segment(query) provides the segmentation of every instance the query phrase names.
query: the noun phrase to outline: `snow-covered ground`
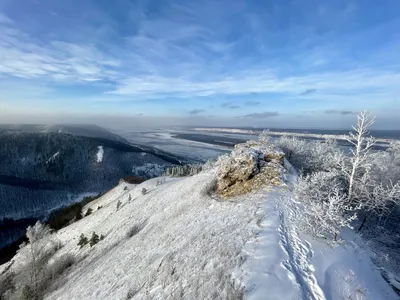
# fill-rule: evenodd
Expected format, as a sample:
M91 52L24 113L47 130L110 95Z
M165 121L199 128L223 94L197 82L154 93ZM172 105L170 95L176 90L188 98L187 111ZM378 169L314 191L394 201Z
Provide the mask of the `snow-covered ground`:
M298 232L295 224L291 223L290 214L301 213L291 201L290 186L295 177L292 171L285 171L286 185L270 190L265 189L236 198L232 201L222 200L209 193L215 183L216 169L190 177L182 178L167 178L164 184L158 186L156 177L139 185L121 184L85 207L84 212L90 207L94 213L57 232L57 237L64 245L56 256L72 252L78 260L55 285L54 290L46 295L46 299L241 299L242 291L245 299L310 299L314 300L365 299L377 300L399 298L370 261L366 247L351 231L344 234L347 244L334 247ZM93 232L106 237L93 247L85 246L81 250L77 245L79 237L82 233L89 237ZM129 238L128 232L135 226L138 232ZM118 200L123 203L117 210ZM19 266L17 254L15 265ZM148 191L142 195L143 187Z
M98 146L98 151L96 155L97 163L101 163L103 160L104 154L104 150L103 146Z

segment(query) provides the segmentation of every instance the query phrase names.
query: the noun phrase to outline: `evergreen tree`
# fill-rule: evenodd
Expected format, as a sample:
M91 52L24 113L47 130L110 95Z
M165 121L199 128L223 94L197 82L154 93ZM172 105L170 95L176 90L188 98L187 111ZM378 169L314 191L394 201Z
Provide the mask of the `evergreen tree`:
M91 238L89 242L90 243L90 247L91 247L98 243L100 239L99 240L99 236L94 232L93 231Z
M86 235L82 234L81 235L79 239L79 241L77 245L81 247L79 248L81 248L87 244L88 242L88 238L84 236Z

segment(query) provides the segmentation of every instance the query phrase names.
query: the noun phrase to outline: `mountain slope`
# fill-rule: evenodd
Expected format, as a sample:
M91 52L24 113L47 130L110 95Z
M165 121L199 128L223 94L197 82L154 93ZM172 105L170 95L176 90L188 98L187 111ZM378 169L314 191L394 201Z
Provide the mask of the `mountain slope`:
M130 144L110 133L111 139L99 137L103 131L96 130L92 132L94 136L79 136L67 133L41 132L31 128L31 132L4 129L0 131L0 222L4 218L17 220L23 218L43 218L51 211L79 200L86 196L104 192L116 185L120 178L130 175L134 175L148 178L160 175L167 166L178 164L184 161L180 158L156 149L143 146ZM26 226L22 229L16 226L13 228L0 228L0 247L14 240L24 232Z
M101 197L84 208L93 210L92 214L58 231L55 236L64 246L55 254L54 261L66 254L71 254L78 260L47 291L44 299L255 299L302 299L329 300L350 299L399 299L368 258L367 249L351 232L343 236L348 243L333 248L325 242L300 233L291 220L290 215L302 213L291 197L290 186L296 177L291 168L286 163L282 173L283 185L274 188L266 187L225 201L213 193L219 166L191 177L181 178L165 178L166 182L160 185L159 178L151 179L139 185L120 184ZM77 244L81 234L91 237L93 232L105 237L92 247L87 245L80 249ZM22 259L18 253L13 260L12 271L25 267ZM261 158L253 148L250 157ZM240 160L244 157L244 147L240 148Z

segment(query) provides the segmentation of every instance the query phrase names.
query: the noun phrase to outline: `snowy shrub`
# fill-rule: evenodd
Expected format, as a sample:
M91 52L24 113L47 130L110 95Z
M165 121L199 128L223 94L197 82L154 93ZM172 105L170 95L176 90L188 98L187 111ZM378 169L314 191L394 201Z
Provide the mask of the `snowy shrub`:
M343 154L339 149L335 140L328 139L321 141L308 141L299 139L295 137L291 137L283 136L276 141L276 145L284 152L287 159L296 169L303 173L308 174L319 171L328 171L337 168L339 163L343 158Z
M10 295L15 290L14 277L15 276L14 273L8 270L7 271L1 274L0 275L0 299L6 299L8 295Z
M131 227L129 229L126 234L126 236L128 239L134 236L140 232L143 228L144 227L144 223L137 223L135 224Z
M164 178L160 178L159 180L158 178L156 185L159 186L165 183L166 181L166 179Z
M343 227L351 227L351 223L356 219L356 211L360 208L352 206L348 203L344 185L341 176L333 172L317 172L310 175L302 176L295 186L295 193L303 208L301 216L296 216L296 222L299 222L299 228L317 237L322 237L337 240L338 235Z
M90 208L86 211L85 216L85 217L91 215L93 211L92 208Z
M91 237L89 241L90 248L91 247L92 247L100 241L98 240L100 240L98 235L94 232L93 232Z
M119 198L116 205L116 210L118 211L122 204L122 203Z
M39 299L39 295L38 294L35 290L34 288L29 285L25 285L22 289L21 295L20 298L22 300L37 300Z
M204 194L209 195L209 196L216 192L217 188L217 184L218 182L216 178L214 178L214 179L207 183L206 188L205 186Z
M87 243L88 244L89 241L87 237L84 237L86 236L82 233L80 236L79 240L77 245L81 247L80 248L84 247Z
M259 141L263 144L269 144L271 139L270 135L270 131L268 130L263 130L259 136Z
M203 171L207 171L212 169L216 167L217 161L217 159L211 159L207 160L203 165L202 168Z
M134 288L130 288L128 292L125 299L128 300L132 299L138 292L138 290Z
M76 263L76 259L74 255L72 254L64 254L56 259L49 267L49 270L51 277L53 280L58 277L69 268Z
M142 188L141 192L143 194L141 195L146 195L147 193L148 192L146 188Z

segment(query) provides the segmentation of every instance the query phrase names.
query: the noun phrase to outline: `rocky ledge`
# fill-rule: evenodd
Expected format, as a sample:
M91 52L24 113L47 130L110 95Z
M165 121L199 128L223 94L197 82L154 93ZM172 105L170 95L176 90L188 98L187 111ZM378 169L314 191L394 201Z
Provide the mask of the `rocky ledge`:
M282 176L284 161L284 153L280 152L272 144L266 144L255 141L249 141L245 143L236 145L231 154L220 157L217 178L217 193L224 198L228 198L238 196L266 186L275 186L283 184Z

